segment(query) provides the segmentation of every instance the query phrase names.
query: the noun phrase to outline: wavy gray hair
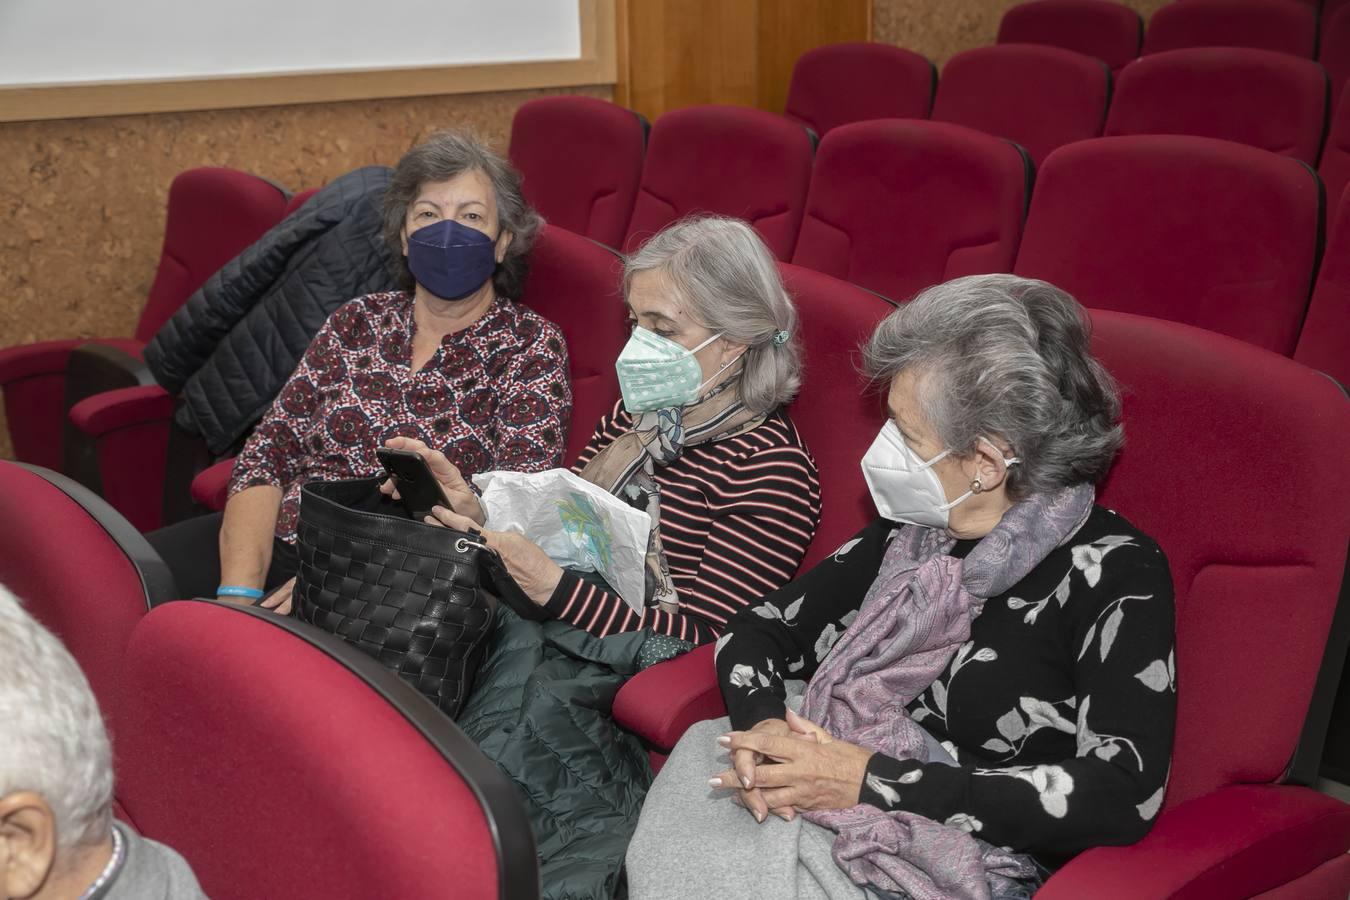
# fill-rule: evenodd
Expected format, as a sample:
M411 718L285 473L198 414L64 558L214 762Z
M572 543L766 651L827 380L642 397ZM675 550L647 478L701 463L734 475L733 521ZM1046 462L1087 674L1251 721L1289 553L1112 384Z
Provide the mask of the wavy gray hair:
M434 133L428 140L408 151L398 163L383 199L383 236L392 257L395 277L401 289L412 292L415 282L402 251L402 235L408 209L424 184L448 180L464 172L481 171L490 182L495 195L500 229L511 233L513 238L493 275L494 287L499 296L515 300L520 298L528 270L528 255L543 220L524 199L521 190L521 176L511 165L470 134L451 130Z
M864 349L865 370L873 379L889 381L908 368L917 373L918 400L927 419L945 446L960 454L972 453L980 437L1000 436L1023 462L1007 471L1007 490L1012 499L1081 483L1096 483L1105 476L1123 441L1120 397L1112 377L1089 352L1090 320L1075 298L1046 282L1007 275L983 275L957 279L927 289L884 319Z
M796 307L784 288L774 258L751 227L739 219L703 215L676 222L650 238L627 261L623 278L626 295L636 274L651 271L661 271L695 321L730 340L747 346L740 378L740 394L745 406L756 413L768 413L793 399L801 383L801 358ZM780 344L773 339L781 331L787 331L787 340Z
M19 791L32 791L45 798L55 817L58 847L63 850L92 845L107 838L110 829L113 782L110 745L97 704L85 676L62 643L23 609L16 597L0 585L0 691L0 797Z

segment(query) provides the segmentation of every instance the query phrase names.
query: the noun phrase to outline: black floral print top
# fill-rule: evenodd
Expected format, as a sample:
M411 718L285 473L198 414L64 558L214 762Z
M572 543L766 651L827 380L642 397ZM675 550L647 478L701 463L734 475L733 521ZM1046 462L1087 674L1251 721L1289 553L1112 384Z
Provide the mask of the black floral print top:
M906 810L968 831L994 844L1035 854L1051 866L1091 846L1132 843L1146 834L1161 805L1169 768L1175 721L1174 606L1169 567L1158 545L1116 513L1097 506L1079 531L1010 590L989 600L943 674L908 707L911 716L951 752L957 766L872 755L859 800L882 809ZM880 566L894 523L878 519L812 570L733 619L717 645L716 666L733 727L743 730L766 718L784 716L785 679L809 680L858 610ZM964 540L952 553L963 557L976 542Z
M405 292L384 292L355 299L338 308L318 331L299 365L235 461L229 495L255 485L273 485L284 491L275 534L294 543L301 485L310 481L374 476L382 471L374 451L393 436L415 437L440 450L468 477L487 470L540 471L561 466L572 404L565 343L557 326L510 300L500 299L473 325L444 339L434 355L418 372L412 374L413 298Z

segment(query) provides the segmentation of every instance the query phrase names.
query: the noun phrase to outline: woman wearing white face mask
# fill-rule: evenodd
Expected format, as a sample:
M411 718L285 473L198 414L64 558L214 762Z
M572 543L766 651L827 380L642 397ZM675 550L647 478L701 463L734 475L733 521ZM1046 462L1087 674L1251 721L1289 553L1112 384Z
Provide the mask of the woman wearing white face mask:
M687 860L697 858L708 877L679 883L691 895L740 895L748 877L768 896L809 870L813 887L792 896L862 897L866 888L882 893L1028 896L1044 870L1093 845L1132 843L1146 834L1161 805L1170 760L1175 710L1173 596L1167 561L1156 544L1119 515L1094 504L1094 485L1105 475L1122 441L1119 396L1108 374L1089 352L1086 314L1070 296L1043 282L996 274L960 279L927 290L883 321L865 349L868 373L887 386L888 418L861 465L881 517L811 571L731 621L717 646L716 664L730 717L690 729L655 783L627 859L632 897L676 896L664 887ZM757 827L773 813L790 823L792 852L772 855ZM745 865L744 850L749 842L781 863L771 871ZM752 816L705 792L708 784L728 791ZM804 693L790 700L784 677L809 681Z

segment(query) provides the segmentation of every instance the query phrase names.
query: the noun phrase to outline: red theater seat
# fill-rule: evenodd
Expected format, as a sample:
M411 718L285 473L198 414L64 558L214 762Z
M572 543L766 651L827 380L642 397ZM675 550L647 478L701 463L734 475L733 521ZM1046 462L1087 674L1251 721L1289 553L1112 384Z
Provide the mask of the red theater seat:
M1094 313L1094 349L1122 386L1127 444L1099 497L1159 540L1169 558L1176 588L1179 709L1171 776L1162 814L1147 837L1132 846L1089 849L1056 872L1036 896L1048 900L1232 897L1342 898L1350 887L1350 806L1302 786L1315 776L1334 686L1345 651L1344 620L1333 628L1350 535L1350 484L1339 474L1340 457L1325 450L1350 443L1350 404L1335 385L1305 367L1235 340L1166 321L1106 311ZM706 648L636 675L621 689L616 705L657 748L667 749L693 721L724 714L709 652ZM1249 476L1253 447L1283 465L1262 467L1260 478Z
M287 617L210 601L178 601L154 609L134 630L127 652L119 709L117 799L142 834L176 848L191 865L205 893L217 900L268 898L523 898L539 898L540 884L532 831L515 788L448 718L378 662L335 638Z
M1120 73L1105 129L1105 135L1178 134L1216 138L1238 142L1315 164L1319 155L1327 117L1327 79L1323 68L1314 61L1276 52L1241 48L1192 48L1154 54L1133 62Z
M140 355L143 346L204 281L280 219L287 199L284 191L271 182L246 173L222 168L201 168L184 171L175 178L169 189L164 242L156 275L132 338L94 339L103 350L91 362L90 378L101 381L98 390L148 383L148 372L142 377ZM3 390L6 416L16 458L53 469L62 466L62 433L67 409L77 397L68 398L66 375L73 351L91 340L83 338L41 342L0 350L0 386Z
M606 101L582 96L556 96L533 99L521 105L513 118L508 157L523 179L523 196L548 222L613 247L619 247L624 237L641 177L648 125L645 119L633 111Z
M1346 185L1332 209L1329 235L1317 281L1294 355L1295 360L1329 375L1345 386L1350 387L1350 185Z
M530 256L530 270L521 301L562 330L568 349L573 410L564 464L569 465L584 448L600 418L612 408L619 395L615 361L630 335L622 290L622 260L615 251L550 224L542 230Z
M150 606L173 598L176 593L171 574L140 533L92 492L54 471L0 460L0 582L12 590L39 621L60 637L82 668L116 735L120 725L112 716L112 702L124 676L124 654L133 628Z
M881 297L828 276L793 265L780 266L786 285L798 307L803 345L804 373L802 388L791 407L792 418L817 463L821 484L821 520L801 567L803 571L830 554L876 516L859 462L884 422L881 395L870 389L857 371L858 350L893 306ZM681 733L695 721L724 714L721 696L712 675L712 649L710 645L639 674L620 690L613 709L618 722L651 743L653 764L658 766Z
M1067 290L1089 307L1138 313L1183 322L1236 337L1285 355L1292 355L1309 296L1319 243L1321 189L1315 174L1303 163L1242 145L1205 138L1173 136L1106 137L1066 146L1051 154L1040 172L1016 265L1016 274L1045 279Z
M1014 258L1030 190L1031 166L1024 153L1008 141L957 125L917 120L881 120L840 126L821 141L793 262L904 301L924 287L962 275L1009 270Z
M666 113L653 125L640 189L624 245L625 252L634 251L642 242L678 219L698 213L711 213L742 218L753 226L776 257L784 261L791 256L804 205L814 151L812 139L804 127L785 118L759 110L726 106L693 106Z
M1341 94L1329 127L1318 170L1326 189L1328 201L1332 203L1339 197L1343 188L1350 183L1350 90L1344 90Z
M1144 31L1143 21L1138 13L1122 4L1103 0L1037 0L1013 7L1005 13L1001 21L997 39L998 44L1023 43L1051 45L1098 58L1115 71L1138 56Z
M821 138L834 127L854 122L886 118L926 118L929 114L938 80L936 66L927 58L908 50L887 44L864 42L846 42L818 47L801 55L794 66L786 104L786 115L811 129Z
M1192 47L1244 47L1281 52L1314 59L1317 37L1317 11L1315 6L1290 0L1189 0L1163 5L1150 19L1142 50L1143 55Z
M944 68L931 118L973 128L1019 143L1038 165L1049 152L1061 145L1101 135L1111 90L1111 71L1101 60L1061 48L1029 44L1002 44L969 50L952 57Z

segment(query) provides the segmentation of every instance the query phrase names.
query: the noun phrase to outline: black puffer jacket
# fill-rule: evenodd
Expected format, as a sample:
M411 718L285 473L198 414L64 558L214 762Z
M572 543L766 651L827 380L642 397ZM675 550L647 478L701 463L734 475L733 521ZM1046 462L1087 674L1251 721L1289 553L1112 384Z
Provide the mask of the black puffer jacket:
M156 335L144 352L147 363L161 387L185 399L176 416L177 423L192 433L200 433L213 453L225 453L259 420L291 374L320 326L337 307L356 296L395 288L389 252L381 237L381 201L393 171L385 167L364 167L339 177L210 278Z

